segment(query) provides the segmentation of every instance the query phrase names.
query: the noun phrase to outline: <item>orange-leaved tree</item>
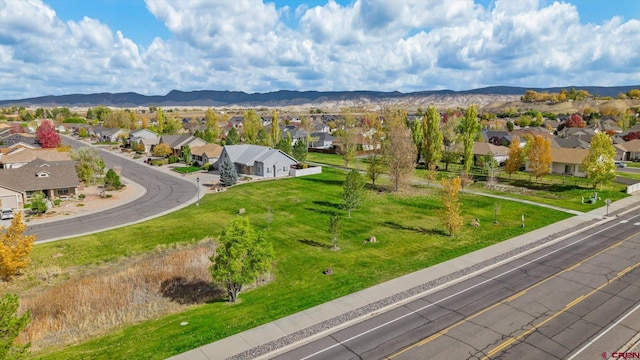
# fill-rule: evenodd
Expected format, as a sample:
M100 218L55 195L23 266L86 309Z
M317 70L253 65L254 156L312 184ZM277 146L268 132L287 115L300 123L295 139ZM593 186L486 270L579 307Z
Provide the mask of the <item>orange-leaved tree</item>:
M441 179L442 193L442 201L444 208L441 214L441 219L443 224L451 237L462 227L463 223L461 215L461 205L459 195L461 188L461 180L459 176L453 179Z
M0 227L0 231L4 230L0 237L0 279L7 281L28 265L30 260L28 257L33 248L36 236L32 235L26 236L24 233L26 229L26 225L22 220L22 216L20 212L16 212L10 226L5 230L4 227Z
M540 135L536 135L531 141L529 145L528 145L526 157L529 162L529 168L531 172L536 178L536 182L538 182L539 177L547 175L550 171L552 162L551 151L551 141L545 138Z
M520 145L520 139L516 136L512 138L511 143L509 147L508 154L508 158L505 165L505 172L509 173L509 178L511 178L511 175L519 170L523 165L523 151Z

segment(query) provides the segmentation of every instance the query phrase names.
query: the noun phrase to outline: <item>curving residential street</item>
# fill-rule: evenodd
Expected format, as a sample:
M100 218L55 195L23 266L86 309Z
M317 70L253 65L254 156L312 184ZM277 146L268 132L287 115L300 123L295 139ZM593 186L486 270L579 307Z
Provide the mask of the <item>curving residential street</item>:
M102 149L99 154L103 157L108 169L120 165L122 176L146 188L146 194L132 202L94 213L71 218L28 226L27 234L37 234L37 242L40 242L97 232L134 223L163 214L191 202L197 194L196 186L188 181L159 171L150 166L146 166L113 154ZM64 136L62 142L75 148L87 145L81 142Z

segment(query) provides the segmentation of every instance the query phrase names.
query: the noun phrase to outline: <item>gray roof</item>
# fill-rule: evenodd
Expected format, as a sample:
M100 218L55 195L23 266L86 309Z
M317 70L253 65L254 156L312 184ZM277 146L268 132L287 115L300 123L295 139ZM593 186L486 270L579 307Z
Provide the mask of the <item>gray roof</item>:
M77 175L74 163L71 161L63 161L55 163L48 163L38 159L18 168L0 169L0 186L3 186L20 191L31 191L66 188L74 188L78 186L80 182ZM47 175L39 177L38 174Z
M297 161L280 150L264 146L245 144L240 145L229 145L224 147L227 154L233 163L242 164L248 166L253 166L255 161L263 162L270 157L277 153L281 153L290 158L295 162Z
M328 133L322 132L315 132L310 135L313 138L317 138L319 142L320 141L331 141L336 140L336 137L335 137Z
M160 140L160 142L166 143L172 148L177 148L179 147L191 137L191 135L187 134L182 134L180 135L163 135Z
M578 137L573 136L568 138L555 138L551 139L552 147L563 148L574 148L589 149L591 145L587 142L582 140Z

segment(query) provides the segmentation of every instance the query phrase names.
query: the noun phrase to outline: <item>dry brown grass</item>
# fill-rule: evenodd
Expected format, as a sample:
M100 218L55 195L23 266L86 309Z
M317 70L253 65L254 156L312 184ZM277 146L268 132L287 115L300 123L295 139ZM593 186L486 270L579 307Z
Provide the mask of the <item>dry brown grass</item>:
M70 275L68 280L52 285L43 285L21 295L21 308L32 310L32 321L22 334L22 341L31 341L33 352L48 347L68 344L84 340L107 332L123 325L153 318L162 315L179 312L192 305L204 303L223 296L224 290L211 286L211 279L208 269L210 265L209 257L213 254L215 247L213 241L207 240L195 245L160 250L137 257L79 272L81 275Z

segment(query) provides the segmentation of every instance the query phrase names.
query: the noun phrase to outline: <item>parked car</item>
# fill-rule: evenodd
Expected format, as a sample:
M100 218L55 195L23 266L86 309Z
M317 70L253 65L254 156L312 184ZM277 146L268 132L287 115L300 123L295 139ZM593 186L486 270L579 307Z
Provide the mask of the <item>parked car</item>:
M622 168L626 167L626 163L619 161L615 161L617 162L614 162L616 167L621 168Z
M12 209L2 209L0 212L0 220L5 220L12 219L14 218L14 214Z

